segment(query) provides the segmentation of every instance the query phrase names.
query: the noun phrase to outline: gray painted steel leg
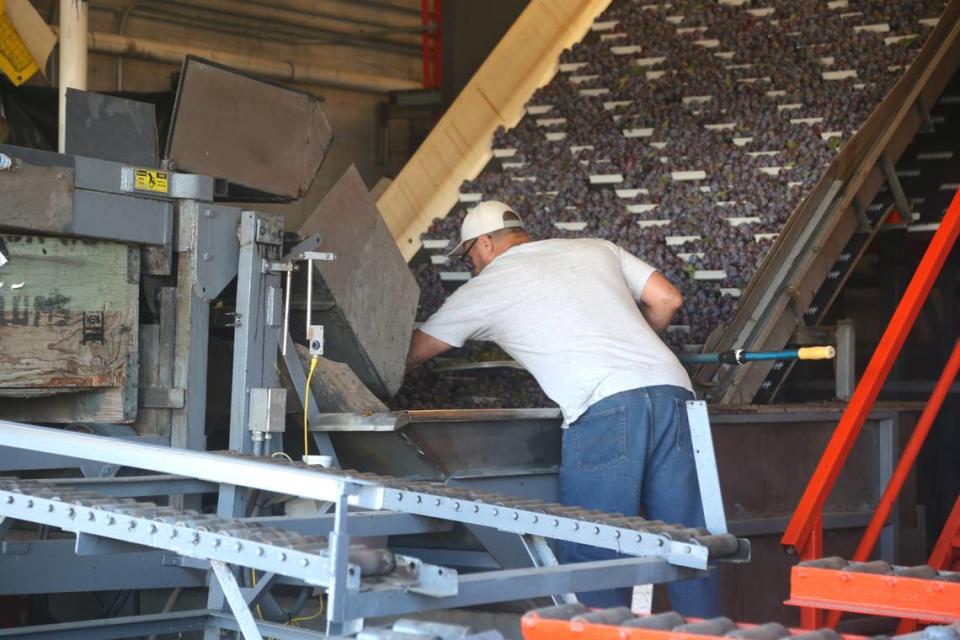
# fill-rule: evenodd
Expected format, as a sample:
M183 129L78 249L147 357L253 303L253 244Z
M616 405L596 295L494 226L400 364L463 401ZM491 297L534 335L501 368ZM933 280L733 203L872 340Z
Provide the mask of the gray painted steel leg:
M230 567L221 561L210 560L211 567L218 580L222 591L235 617L245 640L263 640L249 607L243 597L235 577Z
M178 257L177 320L173 382L174 387L186 389L187 394L184 408L172 410L171 447L205 451L206 386L209 321L209 305L198 297L193 290L193 268L189 253L179 253Z
M257 222L259 214L245 211L241 216L239 233L240 241L237 276L236 321L234 347L229 444L231 450L250 454L253 450L253 443L249 429L249 389L279 386L275 366L277 343L277 328L273 318L269 317L269 309L279 309L279 275L262 271L264 261L277 258L281 247L262 244L256 241ZM243 517L246 513L247 491L234 485L223 484L220 491L217 512L220 517L229 518ZM211 610L223 608L223 595L215 584L211 584L208 606ZM208 632L206 636L209 640L212 636Z
M895 419L886 418L879 421L878 426L879 459L878 480L878 497L882 495L892 476L897 462L897 432ZM899 543L899 501L893 506L888 522L884 527L881 534L879 544L879 554L882 559L892 563L896 560Z
M704 513L706 528L713 534L727 533L727 527L720 486L706 401L687 401L686 406L701 497Z
M334 531L328 537L331 560L331 574L329 582L327 606L327 627L326 631L328 635L351 635L362 630L363 619L347 619L344 614L347 602L350 537L348 530L348 503L349 485L343 484L336 502Z
M559 566L559 562L546 540L541 536L521 536L524 545L535 567L554 567ZM556 604L573 603L577 603L578 599L574 593L551 594L552 598Z

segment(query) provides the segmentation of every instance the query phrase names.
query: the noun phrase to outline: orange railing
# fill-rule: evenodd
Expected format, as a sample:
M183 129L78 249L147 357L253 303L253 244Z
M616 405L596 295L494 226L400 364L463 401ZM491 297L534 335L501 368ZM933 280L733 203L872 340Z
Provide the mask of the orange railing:
M915 322L960 233L960 191L958 191L947 210L884 333L802 497L781 541L787 550L798 553L803 561L822 557L822 519L824 506L901 349ZM821 609L803 608L801 614L801 624L807 629L821 626L823 618ZM882 527L885 517L879 520ZM934 410L930 420L937 414Z

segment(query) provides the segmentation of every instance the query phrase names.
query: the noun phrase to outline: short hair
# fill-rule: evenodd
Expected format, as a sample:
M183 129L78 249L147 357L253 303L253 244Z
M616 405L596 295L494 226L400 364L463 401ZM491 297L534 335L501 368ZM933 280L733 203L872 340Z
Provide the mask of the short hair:
M492 232L491 237L498 239L513 235L522 234L527 235L527 231L521 226L516 226L512 227L508 227ZM504 211L503 218L504 222L511 221L520 221L519 215L511 211Z

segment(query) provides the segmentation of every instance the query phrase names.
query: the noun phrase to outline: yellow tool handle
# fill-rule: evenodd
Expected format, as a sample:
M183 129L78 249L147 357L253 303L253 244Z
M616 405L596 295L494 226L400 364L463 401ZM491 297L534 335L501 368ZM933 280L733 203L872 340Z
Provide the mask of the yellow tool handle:
M798 349L798 360L822 360L833 359L837 353L833 346L815 346L813 347L804 347Z

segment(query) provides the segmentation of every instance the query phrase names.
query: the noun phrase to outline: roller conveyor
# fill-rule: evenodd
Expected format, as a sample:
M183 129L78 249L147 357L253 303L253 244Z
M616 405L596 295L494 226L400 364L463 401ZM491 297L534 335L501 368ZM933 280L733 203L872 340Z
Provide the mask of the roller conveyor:
M219 455L275 465L295 467L326 476L334 476L350 482L374 483L384 489L382 508L460 522L490 526L515 533L536 535L605 548L631 555L665 557L671 564L704 570L710 560L743 560L749 558L749 542L727 533L713 534L706 530L599 511L566 506L559 504L450 487L427 482L407 480L384 475L326 468L321 469L277 458L265 459L223 450Z
M851 562L839 557L829 557L800 563L793 568L791 574L791 596L788 604L913 619L931 622L960 622L960 572L939 571L927 565L907 567L891 565L883 561Z
M117 498L84 491L77 491L51 484L13 478L0 480L0 512L6 517L52 526L68 531L171 551L183 556L207 560L215 560L299 579L311 585L327 586L332 568L327 538L274 528L237 519L226 519L189 510L181 510L126 498ZM457 594L457 575L454 570L427 564L417 559L392 553L388 550L355 545L350 548L348 563L348 586L359 589L362 579L389 576L396 585L412 592L438 596Z
M522 619L521 626L525 640L563 640L567 638L599 640L683 640L687 638L701 640L706 637L748 640L823 640L860 639L864 636L842 635L828 628L811 631L789 629L778 623L754 624L738 624L724 617L705 620L687 619L672 611L653 615L636 616L627 608L618 608L592 611L577 603L538 609L527 613ZM918 639L960 640L960 623L947 626L930 627L929 634L915 634ZM888 636L876 636L877 640Z
M374 474L313 467L280 459L229 452L217 453L170 449L162 446L135 443L0 420L0 444L16 448L30 449L221 483L225 483L311 499L335 502L346 493L349 505L362 508L406 513L444 520L491 527L511 533L539 536L608 549L632 556L659 557L676 566L704 570L712 560L743 561L749 559L749 542L726 533L718 534L613 514L576 510L561 505L452 488Z
M212 609L228 604L238 623L252 634L259 623L251 617L251 599L263 591L241 589L230 566L244 567L326 588L328 635L358 630L365 618L545 596L561 599L585 583L600 589L642 584L655 584L702 577L714 561L747 561L751 545L716 527L717 533L658 521L375 474L307 466L301 463L232 452L209 452L170 448L0 420L0 445L147 470L221 485L221 492L238 498L237 489L244 488L334 503L333 526L325 538L270 528L271 523L239 519L242 508L220 509L220 515L209 515L73 489L48 481L0 480L0 517L49 525L77 534L77 553L109 554L130 549L111 541L167 550L193 560L179 566L196 569L210 568L224 597ZM464 575L414 558L351 545L351 536L391 536L390 524L381 530L367 522L362 533L350 531L364 512L395 512L411 523L429 524L430 520L476 525L519 536L532 564ZM614 550L622 556L609 560L558 565L543 537Z

